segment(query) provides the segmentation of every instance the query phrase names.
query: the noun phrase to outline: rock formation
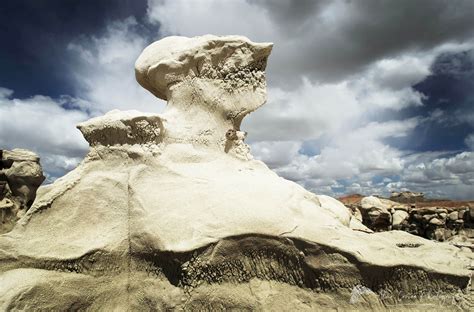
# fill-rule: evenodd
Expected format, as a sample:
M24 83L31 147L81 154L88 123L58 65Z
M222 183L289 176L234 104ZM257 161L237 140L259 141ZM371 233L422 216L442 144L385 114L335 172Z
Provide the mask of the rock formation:
M392 192L390 198L390 200L402 203L414 204L418 202L423 202L424 200L424 194L419 192L416 192L405 191L401 192Z
M5 233L11 230L18 219L22 217L31 206L36 196L36 191L45 179L39 161L39 157L34 153L30 151L22 149L15 149L11 151L5 150L0 150L0 234Z
M242 119L266 101L265 66L273 45L267 43L255 43L241 36L208 36L194 38L168 37L148 46L136 62L136 78L141 85L158 97L169 101L164 114L145 114L135 111L114 111L78 125L90 146L90 152L77 168L53 184L40 188L33 206L10 233L0 236L0 306L4 309L85 310L270 310L384 309L389 305L422 303L426 307L473 307L468 288L470 284L472 253L451 245L433 242L399 231L371 233L354 218L343 204L331 197L312 194L296 184L279 177L259 161L252 159L241 126ZM359 225L361 229L352 229L350 225Z
M394 201L374 196L360 197L355 198L350 196L341 199L350 210L353 216L370 229L376 231L402 230L412 234L439 241L449 241L457 245L474 249L474 202L464 202L438 201L425 199L409 204ZM410 191L404 193L413 194Z

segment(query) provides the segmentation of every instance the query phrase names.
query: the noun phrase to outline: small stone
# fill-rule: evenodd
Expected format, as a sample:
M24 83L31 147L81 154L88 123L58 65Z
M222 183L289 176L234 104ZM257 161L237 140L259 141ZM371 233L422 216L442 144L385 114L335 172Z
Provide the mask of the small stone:
M408 219L409 215L406 211L402 210L396 210L392 216L392 225L394 226L399 225Z
M447 209L442 208L438 208L437 210L436 208L436 213L440 214L443 213L447 213Z
M409 207L407 206L397 206L393 207L393 209L398 210L408 211L409 209Z
M447 215L447 213L441 212L443 213L439 213L440 218L445 219L446 219Z
M456 211L452 211L454 212L449 213L448 218L453 221L456 221L458 218L458 212Z
M465 210L459 210L458 213L458 219L463 219L464 218Z
M423 214L423 219L427 222L436 217L438 216L435 214L425 214L424 216Z
M418 209L418 213L422 214L423 215L428 214L432 214L436 213L437 207L426 207L424 208Z
M372 210L368 212L369 217L371 218L375 218L379 217L381 213L379 211L375 210Z
M433 238L438 241L445 241L446 237L445 236L445 230L441 228L437 228L434 232L434 236Z
M435 217L433 218L431 218L429 222L430 224L438 226L444 225L444 222L439 219Z

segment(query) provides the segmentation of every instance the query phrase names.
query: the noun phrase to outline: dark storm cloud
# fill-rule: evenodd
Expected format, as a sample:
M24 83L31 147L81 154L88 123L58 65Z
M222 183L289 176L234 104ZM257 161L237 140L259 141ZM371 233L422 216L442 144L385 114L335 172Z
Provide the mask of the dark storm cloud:
M299 26L297 25L303 26L308 20L313 18L324 6L328 4L328 1L314 0L289 1L281 0L250 0L250 3L258 5L267 10L270 16L276 24L283 22L282 26L284 25L287 30L293 31Z
M298 1L252 1L251 3L265 8L287 42L282 43L284 50L275 50L274 57L278 59L280 66L274 70L279 76L287 78L290 74L303 73L318 80L333 81L343 78L382 58L396 56L404 52L425 51L447 42L462 42L472 39L474 32L474 1L468 0L410 0L386 1L382 0L348 1Z
M50 0L46 1L36 0L5 0L0 3L0 38L1 42L0 57L0 86L15 90L15 96L24 97L36 94L46 94L53 96L70 93L71 89L65 78L68 74L64 67L69 61L66 52L66 47L69 42L79 36L99 35L102 30L109 22L118 19L134 16L138 19L142 18L146 13L146 1L124 0L107 0L103 1L89 0Z
M466 148L465 138L474 131L474 49L457 53L443 53L437 57L431 67L432 74L414 86L414 89L424 94L423 105L404 109L397 114L394 113L384 117L401 119L419 116L422 121L418 126L414 135L410 140L391 139L387 140L390 145L401 149L423 152L436 150L453 151L462 150Z

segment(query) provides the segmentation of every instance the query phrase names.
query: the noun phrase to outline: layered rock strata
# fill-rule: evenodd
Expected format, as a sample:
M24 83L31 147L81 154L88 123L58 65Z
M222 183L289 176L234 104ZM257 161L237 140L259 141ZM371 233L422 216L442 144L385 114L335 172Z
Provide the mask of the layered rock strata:
M145 114L134 111L114 111L78 125L91 147L83 162L74 170L51 185L40 188L37 200L13 231L0 237L0 307L5 309L98 310L268 310L387 309L398 304L428 307L472 307L468 288L470 284L472 253L448 244L440 244L399 231L371 234L350 227L358 222L343 204L331 197L314 195L296 184L279 177L264 164L252 158L240 125L245 116L265 103L266 97L264 68L272 48L270 43L254 43L241 36L218 37L210 35L196 38L170 37L154 43L145 49L136 64L136 76L139 83L158 97L169 101L164 114Z

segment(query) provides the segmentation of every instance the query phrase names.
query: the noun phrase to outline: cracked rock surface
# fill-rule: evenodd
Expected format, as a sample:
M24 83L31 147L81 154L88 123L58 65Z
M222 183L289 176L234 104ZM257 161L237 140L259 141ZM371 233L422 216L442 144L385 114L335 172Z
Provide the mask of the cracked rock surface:
M350 228L352 215L340 202L330 197L315 195L294 183L277 176L262 162L252 159L240 126L242 119L266 101L264 70L272 45L254 43L243 37L204 36L195 38L173 37L163 39L146 48L136 63L137 81L154 94L169 101L164 114L145 114L135 111L113 111L77 126L91 146L89 153L77 168L51 185L41 187L33 206L10 233L0 236L0 308L7 310L191 310L317 310L340 309L379 310L412 307L428 310L442 306L448 309L473 308L469 293L472 253L454 246L430 241L400 231L368 233ZM242 84L251 68L256 69L259 79L250 78Z

